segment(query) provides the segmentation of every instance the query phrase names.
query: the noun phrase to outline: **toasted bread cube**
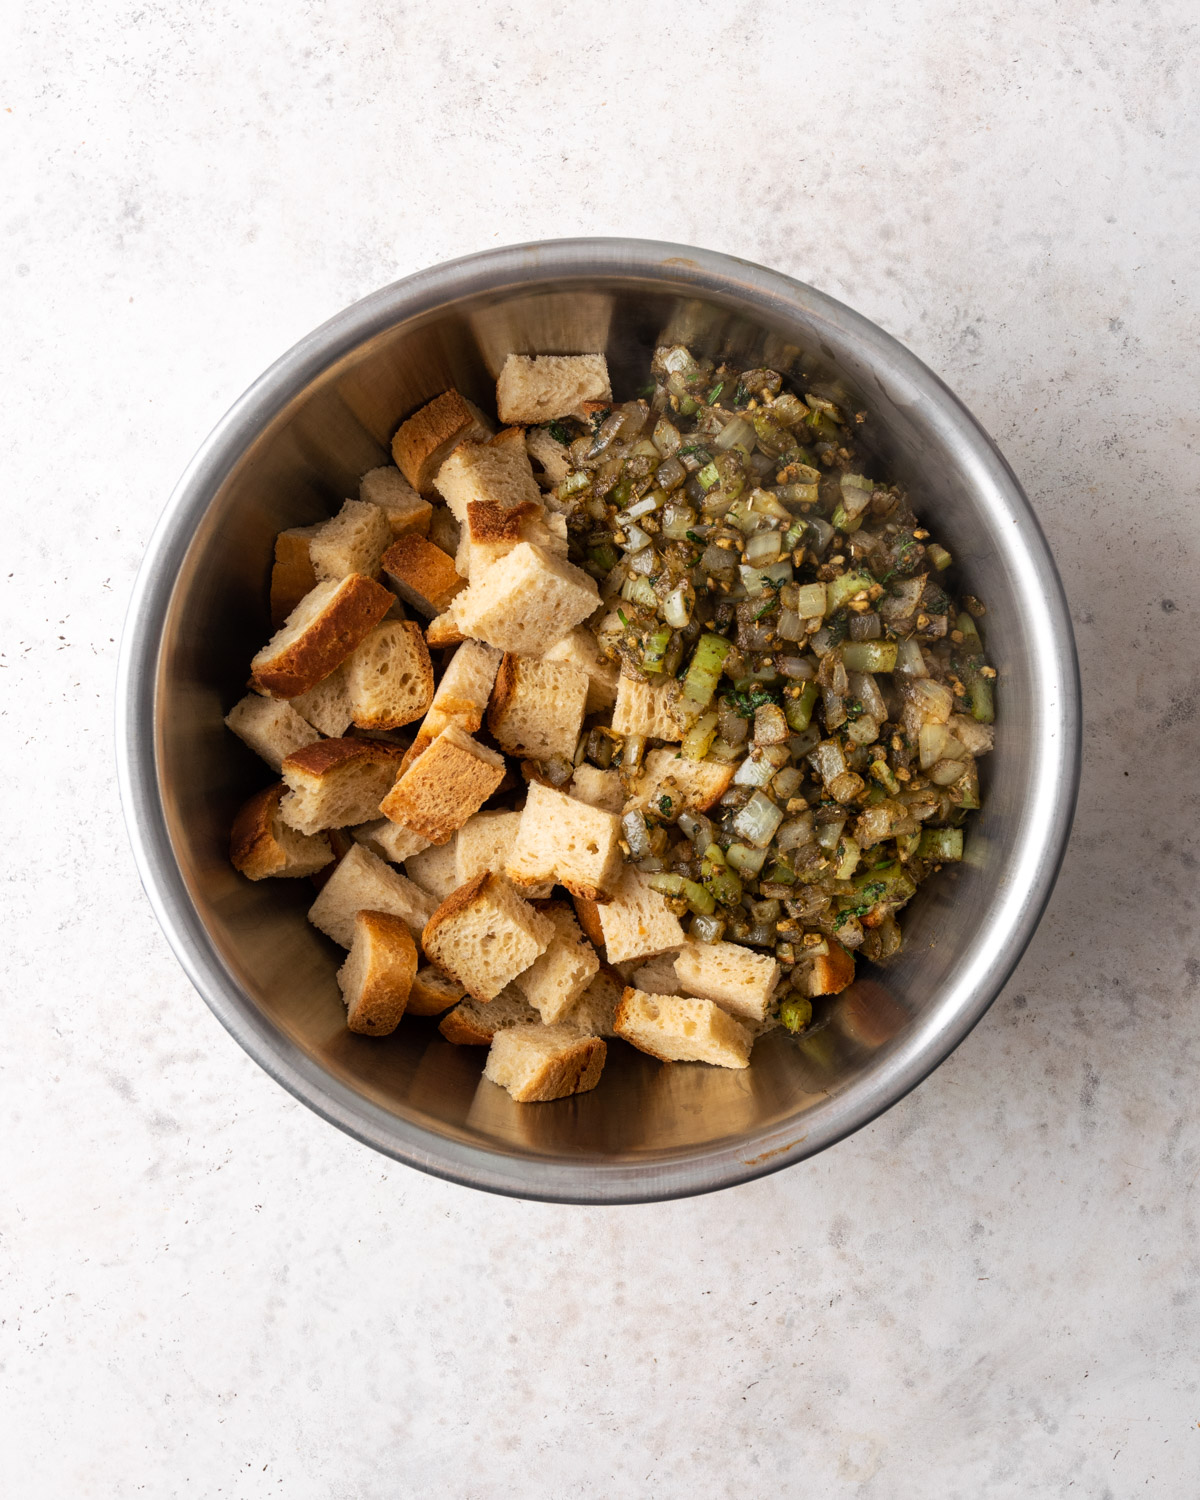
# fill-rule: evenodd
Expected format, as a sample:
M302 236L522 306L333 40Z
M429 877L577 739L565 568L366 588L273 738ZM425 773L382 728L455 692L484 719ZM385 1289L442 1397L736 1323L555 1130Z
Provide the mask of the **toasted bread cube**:
M417 948L407 925L397 916L382 911L360 910L354 916L353 935L349 955L337 973L337 980L348 1010L347 1024L350 1031L366 1035L383 1036L393 1031L404 1015L418 962Z
M282 818L291 826L306 834L359 824L379 817L381 801L397 777L401 755L398 747L366 739L346 738L321 740L286 757L281 768L288 791L281 803Z
M470 998L465 999L442 1018L438 1029L446 1040L456 1045L475 1046L489 1046L499 1032L518 1025L540 1024L540 1017L514 986L510 986L492 1001L483 1002Z
M594 948L585 938L570 910L563 904L553 903L542 909L554 926L554 934L545 952L526 970L517 976L514 983L547 1024L561 1021L580 999L599 969L599 960Z
M619 672L616 664L608 661L601 656L595 637L586 628L576 628L544 652L544 660L566 664L586 673L589 683L586 711L589 715L606 711L616 704Z
M692 761L673 749L652 749L646 753L635 793L626 804L626 810L652 808L660 820L673 821L685 810L706 811L714 805L732 782L735 766L713 761Z
M382 911L400 918L416 938L436 908L436 902L425 892L375 855L363 845L354 843L325 883L308 913L308 920L342 947L350 948L353 940L355 914L361 910Z
M276 634L254 657L251 664L252 681L259 690L273 697L293 698L312 689L340 665L392 607L394 598L391 592L364 575L354 574L346 578L319 583L299 603Z
M316 585L318 581L309 550L310 539L320 528L320 524L303 527L289 528L279 533L276 539L270 587L270 612L272 628L279 629L299 603Z
M258 793L244 804L235 818L231 835L231 863L252 881L270 877L299 877L312 875L332 862L334 856L328 837L323 834L306 835L298 832L283 821L279 809L284 790L283 784L276 784Z
M567 665L505 654L499 666L488 709L488 727L505 754L544 760L556 755L573 759L583 722L588 685L587 675Z
M381 858L393 863L401 864L429 847L428 841L421 836L385 818L380 818L350 829L351 838L365 846Z
M720 941L709 944L687 942L674 962L674 967L684 992L696 997L712 1000L734 1015L761 1022L766 1019L768 1008L779 979L780 966L774 959L732 942Z
M429 540L415 533L408 533L393 541L383 555L382 563L400 598L428 618L439 615L466 585L455 569L452 558Z
M497 382L497 406L501 421L505 423L536 424L571 415L582 418L586 415L585 402L611 402L612 393L606 359L602 353L573 355L508 355Z
M854 956L833 939L827 939L829 950L828 955L818 955L813 958L808 991L810 996L814 998L825 995L836 994L844 990L853 982L855 971Z
M675 963L678 954L674 949L653 957L634 968L631 978L633 986L645 992L654 994L679 995L690 993L682 983L677 973Z
M347 500L337 515L315 528L309 540L309 555L318 580L339 579L355 573L378 577L382 555L392 540L391 528L386 515L380 507L361 500Z
M683 946L685 936L680 923L667 906L665 897L649 886L649 877L632 866L626 866L611 900L598 908L597 916L609 962L615 964L646 958Z
M514 1100L521 1103L551 1101L594 1089L599 1081L606 1057L606 1043L601 1037L587 1035L567 1026L527 1025L502 1030L494 1036L483 1075L507 1090Z
M611 813L619 814L624 810L625 794L619 771L613 770L602 770L584 761L576 768L568 787L569 794L577 800Z
M487 1002L493 999L544 952L554 934L553 924L522 899L503 878L486 871L447 897L427 921L422 942L428 957L459 982L471 997Z
M426 640L430 649L441 649L460 644L466 639L453 616L453 602L451 607L433 619L426 628Z
M575 897L606 902L618 887L623 867L620 845L620 821L615 815L582 803L550 787L530 781L517 837L505 873L519 886L526 889L549 880L564 885Z
M450 723L455 721L467 733L472 734L481 727L500 661L502 653L480 641L466 640L461 644L448 664L438 685L421 729L431 739Z
M283 759L294 751L317 741L321 735L296 711L293 703L251 693L236 703L225 719L225 724L278 774L281 770Z
M325 736L336 738L343 737L353 721L353 710L348 685L348 667L354 653L349 658L313 687L289 700L293 709L315 729Z
M418 885L425 890L439 903L444 900L463 883L457 876L457 858L456 849L458 836L456 833L447 843L430 846L405 861L405 873Z
M616 972L602 966L582 995L562 1018L562 1022L590 1035L615 1036L615 1013L623 994L624 982Z
M522 541L543 547L551 553L566 558L568 549L566 518L558 515L547 516L540 505L524 503L506 511L492 502L471 502L467 508L467 519L461 530L455 561L455 568L463 578L478 580L488 568Z
M382 814L429 839L432 844L444 844L495 791L506 773L503 756L472 739L456 724L450 723L434 739L427 749L403 772L382 804Z
M434 674L428 650L420 627L414 621L388 621L376 627L358 647L345 665L347 694L355 726L368 729L394 729L422 718L430 706L434 693Z
M520 826L521 814L515 811L482 811L473 815L459 830L455 840L457 884L461 885L486 870L503 875ZM535 900L547 898L553 889L553 881L520 890L526 899Z
M491 435L491 426L481 412L455 390L448 390L428 403L400 426L392 441L393 458L407 481L419 494L427 496L433 492L433 481L441 466L457 444L468 438L483 441Z
M603 954L604 950L604 934L599 919L600 903L572 895L572 903L582 930L590 942Z
M360 499L378 506L386 515L393 538L409 533L428 535L433 506L415 491L397 468L385 465L366 472L360 482Z
M650 738L678 742L683 738L685 727L672 707L678 696L678 684L672 681L642 683L622 674L618 678L616 698L611 728L621 735L638 734Z
M570 456L567 447L551 434L546 427L536 426L528 429L525 434L526 448L533 463L541 467L541 475L535 469L535 478L547 489L557 486L568 476L571 468Z
M441 1015L464 999L464 988L434 965L426 964L416 971L409 994L407 1010L410 1015L428 1016Z
M309 909L309 921L344 949L354 942L354 915L358 912L387 912L400 918L417 939L437 906L434 898L362 844L356 843L341 860Z
M534 478L522 431L516 427L507 429L485 442L465 441L456 447L437 472L435 484L458 523L465 527L468 517L470 503L487 502L503 511L528 503L541 511L540 491Z
M710 1000L650 994L628 986L616 1011L615 1028L617 1034L642 1051L663 1061L696 1061L736 1069L747 1068L752 1039L746 1030Z
M600 599L593 579L558 555L523 541L492 565L479 580L454 599L452 617L462 633L514 654L540 656L597 608Z

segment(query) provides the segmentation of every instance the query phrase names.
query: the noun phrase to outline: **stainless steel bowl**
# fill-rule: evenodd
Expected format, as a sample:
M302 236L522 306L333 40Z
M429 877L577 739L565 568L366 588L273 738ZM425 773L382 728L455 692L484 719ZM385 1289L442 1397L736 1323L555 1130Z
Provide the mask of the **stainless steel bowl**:
M202 446L167 504L136 584L122 648L118 698L118 765L126 815L144 887L185 971L225 1027L276 1080L338 1127L400 1161L463 1184L519 1196L581 1203L653 1200L712 1190L771 1172L822 1150L886 1110L937 1066L982 1016L1023 952L1047 901L1068 838L1079 773L1079 690L1072 632L1060 582L1037 521L1005 460L962 404L923 364L876 326L825 295L772 271L704 250L640 240L558 241L493 250L419 273L367 297L305 338L245 393ZM616 1044L598 1090L566 1101L523 1108L480 1078L482 1051L448 1046L429 1022L413 1021L382 1042L349 1034L333 975L341 955L305 922L308 882L245 882L227 862L228 829L237 804L266 780L263 766L224 729L221 717L242 692L249 656L268 635L267 586L275 532L322 518L356 490L358 475L387 459L390 434L403 416L452 384L486 405L505 354L606 349L618 393L643 383L650 350L663 335L751 363L783 362L836 386L871 415L864 435L961 562L964 581L988 602L987 645L1000 670L998 748L985 762L985 808L969 834L966 861L931 880L905 912L903 955L829 1004L823 1028L805 1045L777 1032L760 1042L747 1072L659 1064Z

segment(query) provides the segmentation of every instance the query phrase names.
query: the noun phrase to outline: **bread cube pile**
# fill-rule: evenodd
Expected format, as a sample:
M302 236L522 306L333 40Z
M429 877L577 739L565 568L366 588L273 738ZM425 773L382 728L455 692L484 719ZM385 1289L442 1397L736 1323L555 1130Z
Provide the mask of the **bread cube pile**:
M566 448L544 425L612 399L604 355L508 357L496 386L501 430L457 390L445 391L401 424L391 444L395 465L375 468L332 519L279 534L269 588L273 635L251 660L249 691L228 713L226 725L269 766L275 778L236 814L231 861L247 879L310 877L319 887L308 919L348 954L337 975L351 1031L375 1038L390 1034L409 1015L439 1017L440 1034L455 1045L489 1047L484 1076L522 1103L559 1099L597 1087L613 1036L658 1059L745 1068L780 974L775 961L732 943L689 942L666 901L627 860L619 816L688 775L712 780L687 790L700 808L723 792L723 769L681 762L674 749L681 732L667 708L603 657L587 624L602 608L595 581L568 559L566 522L548 493L569 472ZM584 764L569 778L547 776L547 763L573 763L581 735L595 722L668 742L646 756L646 784L630 798L619 773Z

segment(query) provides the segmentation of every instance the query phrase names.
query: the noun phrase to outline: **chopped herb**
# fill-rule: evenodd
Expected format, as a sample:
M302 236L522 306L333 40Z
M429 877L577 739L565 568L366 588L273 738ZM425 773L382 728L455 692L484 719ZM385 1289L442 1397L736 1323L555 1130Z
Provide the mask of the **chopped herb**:
M756 687L747 691L731 690L728 695L729 700L737 713L748 720L753 718L756 708L770 704L777 704L776 696L764 688Z
M672 798L668 795L664 794L659 799L658 804L660 812L665 815L669 815L672 807Z
M733 400L733 404L735 408L741 408L746 406L750 399L750 394L744 385L739 381L736 387Z
M690 529L685 532L686 539L702 547L706 544L693 530Z
M755 623L771 613L777 608L779 603L778 586L782 586L782 580L780 580L773 597L768 599L753 616ZM776 585L776 580L766 579L765 581L769 586Z
M631 628L630 623L623 610L618 607L617 614L624 628L627 629Z
M649 381L638 392L638 396L642 398L652 398L656 390L656 385L654 381Z
M718 382L709 393L708 398L708 404L715 404L724 389L724 382Z
M611 413L611 408L607 408L591 415L591 422L593 434L597 433L600 427Z
M689 444L680 448L679 452L679 456L693 455L700 461L706 463L711 460L711 454L705 447L695 444Z
M547 430L554 439L564 446L569 446L573 439L571 433L561 420L556 419L547 424Z

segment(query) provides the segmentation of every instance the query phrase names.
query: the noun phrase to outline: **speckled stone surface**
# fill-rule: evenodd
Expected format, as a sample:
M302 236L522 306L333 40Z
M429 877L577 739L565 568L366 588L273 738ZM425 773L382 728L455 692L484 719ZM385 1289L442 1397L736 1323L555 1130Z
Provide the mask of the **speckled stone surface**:
M1070 0L1005 16L965 3L603 5L152 4L48 2L7 15L1 126L4 518L0 717L6 835L0 1115L0 1492L9 1497L269 1497L860 1496L878 1500L1195 1495L1200 1480L1200 1120L1200 939L1196 936L1198 627L1197 15L1188 0L1133 6ZM292 1101L244 1056L192 991L155 926L128 854L111 767L111 688L124 608L144 542L184 461L230 401L282 350L349 301L410 270L488 245L573 233L627 233L723 248L808 279L881 322L943 374L999 440L1037 507L1072 599L1087 698L1086 767L1074 842L1044 925L1004 995L956 1056L885 1118L811 1163L715 1198L599 1212L501 1201L424 1178L368 1152Z

